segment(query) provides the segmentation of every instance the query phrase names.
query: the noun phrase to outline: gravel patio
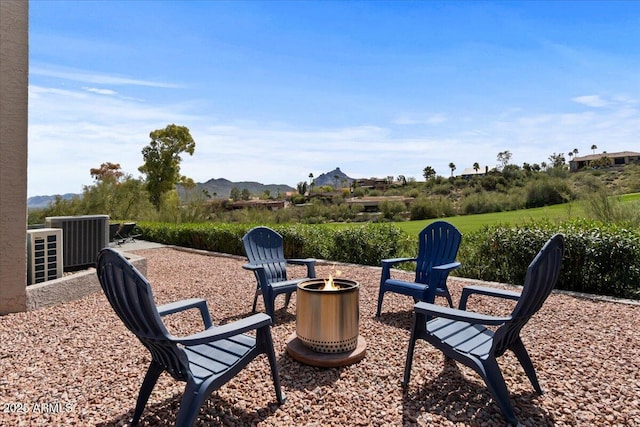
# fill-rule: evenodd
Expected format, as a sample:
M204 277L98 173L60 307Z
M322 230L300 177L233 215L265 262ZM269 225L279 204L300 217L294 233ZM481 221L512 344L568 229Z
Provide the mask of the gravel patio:
M258 426L501 426L506 424L481 379L471 369L445 361L440 352L421 341L416 347L410 386L404 390L401 385L413 308L412 299L387 293L379 321L374 316L381 268L341 265L342 277L360 282L360 334L367 340L367 355L361 362L344 368L324 369L303 365L286 355L285 340L295 329L295 297L287 310L282 309L284 297L278 298L276 322L272 330L286 404L277 406L266 356L260 356L235 378L213 394L201 409L197 425ZM126 426L131 417L141 382L149 362L149 354L117 318L101 292L78 300L39 310L0 317L2 335L0 357L1 426ZM499 360L520 421L528 426L640 426L640 305L586 299L555 292L521 334L532 358L545 394L537 397L515 357L509 352ZM135 251L148 259L148 275L158 304L197 296L207 299L214 323L224 323L249 315L255 286L253 274L241 268L244 259L217 255L211 256L168 248ZM184 385L163 373L140 420L143 426L173 426ZM196 310L168 318L167 327L175 334L188 334L202 327ZM497 314L510 312L511 302L494 303L477 297L470 300L469 309ZM450 277L450 289L456 302L463 286L471 281ZM316 268L319 277L327 277L335 267L321 262ZM299 268L292 267L290 277L303 273Z

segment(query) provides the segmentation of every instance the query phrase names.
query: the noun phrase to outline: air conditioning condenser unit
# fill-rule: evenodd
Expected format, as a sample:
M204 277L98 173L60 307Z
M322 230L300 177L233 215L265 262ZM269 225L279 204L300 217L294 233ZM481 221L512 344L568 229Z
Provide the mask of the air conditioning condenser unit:
M31 285L55 279L62 277L63 271L62 230L54 228L42 228L40 229L27 230L28 273L27 281L27 285Z

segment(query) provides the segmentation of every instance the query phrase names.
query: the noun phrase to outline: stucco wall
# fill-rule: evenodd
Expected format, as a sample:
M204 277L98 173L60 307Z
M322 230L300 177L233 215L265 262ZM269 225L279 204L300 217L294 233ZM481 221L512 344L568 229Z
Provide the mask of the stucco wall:
M16 312L26 310L26 236L27 162L28 79L28 0L0 0L0 313Z

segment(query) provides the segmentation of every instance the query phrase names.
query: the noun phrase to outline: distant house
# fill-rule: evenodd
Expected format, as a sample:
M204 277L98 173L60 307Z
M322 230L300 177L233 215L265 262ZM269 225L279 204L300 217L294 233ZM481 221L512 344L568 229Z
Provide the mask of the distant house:
M388 179L382 178L361 178L355 180L357 188L369 189L380 190L386 190L389 186L390 183Z
M460 175L460 177L467 179L468 179L474 176L483 176L487 174L489 170L489 166L483 166L485 167L481 167L476 171L473 167L469 168L465 168Z
M234 210L234 209L253 208L263 208L271 210L276 210L285 208L285 200L265 200L253 199L251 200L244 200L234 201L227 204L227 209Z
M624 151L622 152L606 153L595 154L579 157L574 157L569 163L570 171L576 171L591 166L592 162L597 162L606 157L610 159L612 166L620 166L628 164L640 164L640 153L628 151Z
M345 203L352 206L357 205L363 207L364 212L375 212L379 211L379 204L386 201L389 202L403 202L408 208L409 204L415 199L413 197L397 196L367 196L369 197L356 198L352 198L345 200Z

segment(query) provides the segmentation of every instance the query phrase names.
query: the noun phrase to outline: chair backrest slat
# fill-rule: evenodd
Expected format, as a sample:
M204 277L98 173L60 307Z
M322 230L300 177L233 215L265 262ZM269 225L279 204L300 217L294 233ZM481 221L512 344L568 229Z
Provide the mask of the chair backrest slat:
M267 278L271 282L283 281L287 279L286 268L286 261L283 249L283 239L281 235L268 227L259 226L254 228L247 232L243 238L243 244L247 258L251 264L264 266Z
M423 229L419 234L419 246L416 264L415 282L424 284L435 285L437 289L443 287L447 276L431 269L435 265L440 265L454 262L460 245L462 236L458 229L448 222L442 221L435 221Z
M160 317L154 301L151 286L141 273L120 254L112 249L106 248L99 253L97 261L97 273L102 289L113 309L126 326L142 343L151 353L153 358L173 376L178 379L185 379L188 371L187 358L183 351L175 344L169 340L169 334Z
M511 315L512 320L501 326L494 335L494 351L496 355L502 355L513 341L518 338L521 329L542 306L554 288L559 277L564 253L564 237L560 234L555 234L543 247L528 267L522 292L517 304L514 308Z

